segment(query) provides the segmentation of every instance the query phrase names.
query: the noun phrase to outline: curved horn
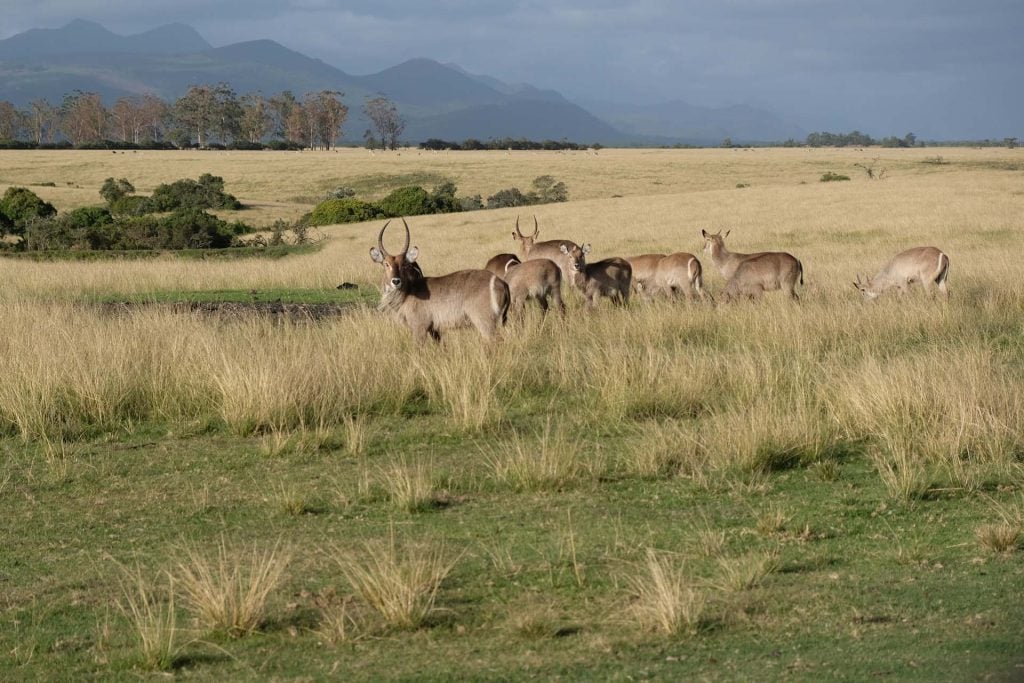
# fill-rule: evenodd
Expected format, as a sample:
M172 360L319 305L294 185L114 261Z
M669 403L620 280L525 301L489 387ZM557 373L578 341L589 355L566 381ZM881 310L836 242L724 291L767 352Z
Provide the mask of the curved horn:
M533 219L534 217L535 226L535 230L532 236L534 238L538 236L539 232L539 227L536 216L534 214Z
M524 237L521 232L520 230L519 223L519 216L517 215L516 219L515 230L517 234L518 234L520 238Z
M402 221L405 228L406 237L405 238L405 243L402 252L403 255L408 252L410 245L411 239L409 227L403 216Z
M378 236L378 247L381 252L386 255L389 255L385 248L383 244L383 237L384 233L390 222L390 220L388 220L381 229Z

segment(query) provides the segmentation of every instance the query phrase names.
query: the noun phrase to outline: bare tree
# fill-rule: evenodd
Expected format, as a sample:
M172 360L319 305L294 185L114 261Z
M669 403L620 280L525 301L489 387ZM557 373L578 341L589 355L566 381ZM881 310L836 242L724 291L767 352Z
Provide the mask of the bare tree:
M0 140L14 140L20 136L22 127L22 115L11 102L5 101L0 101Z
M383 146L392 150L397 149L400 137L405 128L404 118L400 115L395 104L383 95L367 100L362 109L375 128Z
M267 102L260 92L246 94L241 97L241 128L242 136L250 143L260 143L265 136L271 124L270 112L268 111Z
M348 107L342 103L341 98L344 93L337 91L323 90L317 93L310 93L306 95L303 106L307 119L311 145L319 145L326 149L330 149L332 145L341 137L343 124L347 117Z
M38 99L31 102L27 115L27 126L36 144L52 143L59 125L59 111L45 99Z
M293 110L298 104L294 95L290 90L285 90L269 99L268 104L271 120L271 134L276 137L284 139L288 139L288 122Z
M66 96L61 108L61 129L66 138L74 145L102 142L105 138L109 115L98 94L89 92L76 91Z
M142 116L140 121L141 127L136 133L137 142L163 140L166 131L167 123L170 117L171 109L167 102L151 93L147 93L143 96L141 104Z
M312 144L309 134L308 114L304 106L296 102L289 112L287 120L285 124L285 138L290 142L305 146Z

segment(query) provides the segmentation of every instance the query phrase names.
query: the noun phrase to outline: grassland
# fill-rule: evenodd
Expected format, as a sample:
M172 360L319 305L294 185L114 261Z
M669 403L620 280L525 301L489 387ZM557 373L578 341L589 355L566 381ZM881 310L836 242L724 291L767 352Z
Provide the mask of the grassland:
M591 242L596 256L700 249L699 229L730 229L735 250L785 249L799 256L808 274L799 306L770 296L760 305L709 306L660 301L586 315L574 299L567 321L529 317L489 347L471 331L451 334L441 346L416 347L405 330L366 307L316 325L261 318L224 320L141 305L129 315L112 315L82 302L214 299L347 297L366 302L379 275L368 255L378 223L333 227L320 251L271 260L75 262L0 261L6 276L0 295L0 509L6 538L0 560L0 675L5 678L132 678L169 672L191 678L504 679L528 677L582 679L1015 679L1024 664L1020 535L1024 519L1024 292L1018 263L1024 192L1021 150L786 150L553 153L176 153L0 152L1 182L58 184L34 189L62 209L91 202L104 177L126 176L139 187L211 171L265 219L307 211L308 198L332 186L365 184L367 193L416 178L452 177L464 193L488 193L548 173L568 184L573 202L536 207L543 235ZM494 253L512 250L513 211L485 211L410 220L427 274L481 265ZM949 303L918 297L864 305L850 283L856 272L873 272L897 249L924 244L940 246L951 256ZM857 163L887 168L884 181L869 180ZM829 170L852 176L850 182L817 182ZM342 280L361 284L360 293L332 293ZM712 293L723 283L705 262Z

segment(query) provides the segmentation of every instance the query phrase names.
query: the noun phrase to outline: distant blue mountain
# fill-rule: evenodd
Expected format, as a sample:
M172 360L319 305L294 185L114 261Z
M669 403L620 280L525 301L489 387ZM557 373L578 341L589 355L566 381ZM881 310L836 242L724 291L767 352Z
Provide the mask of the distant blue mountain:
M595 115L552 90L542 90L526 84L511 85L489 76L473 74L457 66L426 59L412 59L374 74L353 75L269 40L255 40L214 48L198 32L185 24L168 24L137 35L120 36L95 23L78 19L58 29L33 29L0 41L0 98L22 107L38 97L56 103L73 90L96 92L110 105L119 97L149 93L171 100L178 98L193 84L226 82L238 93L258 91L270 95L288 89L301 98L305 93L328 89L342 91L350 110L345 129L347 139L358 140L369 126L360 109L366 98L382 94L394 101L407 121L405 140L415 142L430 138L452 140L514 138L566 140L585 143L618 144L690 140L716 144L729 135L738 141L784 139L797 131L766 112L755 110L700 110L678 102L648 111L624 105L610 105Z

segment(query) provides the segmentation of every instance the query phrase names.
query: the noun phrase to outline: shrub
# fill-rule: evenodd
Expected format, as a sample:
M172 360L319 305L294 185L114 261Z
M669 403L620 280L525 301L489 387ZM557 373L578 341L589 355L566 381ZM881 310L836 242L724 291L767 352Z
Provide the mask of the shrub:
M137 216L153 212L152 204L148 198L139 196L129 195L125 195L108 205L111 214Z
M380 208L385 215L391 217L420 215L433 213L430 193L418 186L408 186L396 189L383 199L380 203Z
M54 206L44 201L27 188L19 187L9 187L0 201L0 214L6 218L4 224L10 224L9 230L17 234L21 233L26 222L35 218L46 218L57 214Z
M526 206L530 203L528 197L521 192L518 188L510 188L499 191L487 198L487 208L491 209L513 207Z
M531 194L535 195L536 199L535 203L549 203L564 202L568 200L568 193L567 188L564 182L556 181L551 175L543 175L534 179L532 183L534 190Z
M161 247L169 249L206 248L221 248L230 247L235 233L226 222L212 215L197 209L189 209L175 212L163 219L161 224L164 241Z
M305 223L311 226L316 226L358 222L370 220L378 216L380 212L373 204L356 199L348 198L346 199L330 199L318 204L310 214Z
M236 197L224 192L224 179L207 173L200 176L197 181L182 179L169 184L162 184L156 187L150 199L151 211L161 212L183 209L239 209L243 207Z
M485 205L481 195L477 194L472 196L462 197L458 199L462 211L470 211L481 210L485 208Z
M456 197L457 188L454 182L448 181L436 186L430 196L433 213L452 213L462 211L462 204Z
M115 180L112 176L105 179L99 193L107 203L109 207L127 195L133 194L135 190L134 186L125 178Z
M829 171L821 175L820 182L848 181L850 180L850 177L845 175L839 174Z

